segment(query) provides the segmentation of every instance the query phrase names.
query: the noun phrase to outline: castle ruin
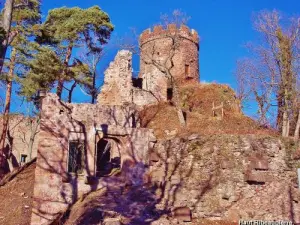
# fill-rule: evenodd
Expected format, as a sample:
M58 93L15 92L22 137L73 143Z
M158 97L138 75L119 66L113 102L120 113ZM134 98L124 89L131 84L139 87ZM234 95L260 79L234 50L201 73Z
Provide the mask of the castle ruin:
M133 78L132 71L132 53L125 50L120 51L116 56L114 61L110 63L109 67L105 72L104 85L98 97L98 103L105 105L120 105L132 103L139 106L154 104L160 101L166 101L172 99L172 82L176 82L178 86L193 82L199 82L199 36L195 30L191 30L186 26L182 26L178 29L175 24L171 24L165 29L161 26L155 26L152 32L149 28L140 35L139 45L140 43L140 71L137 78ZM172 77L168 76L167 70Z
M170 77L166 76L163 70L160 66L164 65L166 69L170 70L177 85L181 85L191 82L198 82L199 76L199 64L198 59L199 39L197 33L184 26L177 29L175 25L170 25L165 30L160 26L154 27L153 33L149 30L144 31L140 37L141 58L140 73L137 78L132 78L132 52L125 50L120 50L105 72L104 84L95 104L73 104L60 101L57 95L49 93L42 100L40 129L37 156L37 166L35 172L34 195L34 202L31 221L32 225L49 224L78 199L83 195L97 189L107 187L107 182L102 176L107 176L116 170L128 171L123 174L133 174L132 168L137 165L138 171L143 171L149 164L149 154L156 140L152 130L140 127L138 110L140 106L158 103L160 101L167 101L171 92ZM140 183L138 175L137 178L127 179L134 183ZM171 38L176 38L176 45L172 45L175 41Z

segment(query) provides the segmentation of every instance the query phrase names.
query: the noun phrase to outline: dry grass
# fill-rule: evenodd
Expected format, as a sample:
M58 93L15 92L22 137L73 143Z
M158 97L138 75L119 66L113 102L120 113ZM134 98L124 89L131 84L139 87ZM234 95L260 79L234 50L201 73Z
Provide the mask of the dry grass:
M245 134L268 135L277 135L276 131L262 127L255 121L239 112L238 102L232 89L228 85L210 84L198 84L186 86L181 89L181 97L182 107L186 114L187 126L184 128L180 128L175 107L168 103L149 106L145 108L141 113L142 126L154 129L156 136L161 139L167 138L167 133L171 131L177 130L178 136L186 136L192 133L197 133L203 135L226 134ZM224 102L224 117L222 121L220 116L214 117L212 115L212 109L213 101L216 106ZM220 111L216 113L220 115Z

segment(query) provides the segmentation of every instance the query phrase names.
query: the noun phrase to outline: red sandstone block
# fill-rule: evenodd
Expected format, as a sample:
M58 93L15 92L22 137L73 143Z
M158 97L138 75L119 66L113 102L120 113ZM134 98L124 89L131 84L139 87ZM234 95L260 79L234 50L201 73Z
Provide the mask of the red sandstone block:
M265 172L261 171L248 171L245 175L245 181L248 182L253 182L264 183L269 181L270 180L271 180Z
M264 156L254 155L256 156L249 157L250 165L249 163L250 169L263 170L268 170L269 168L268 166L269 162L268 164L268 159Z
M181 221L186 222L190 222L192 221L192 217L191 210L187 207L177 207L179 208L175 208L173 212L175 218Z
M178 29L177 28L176 24L169 24L167 30L170 32L174 32Z
M142 32L140 36L140 40L141 42L149 37L151 33L151 30L150 29L146 29L146 30Z
M160 25L156 26L154 26L153 33L153 34L157 35L155 34L159 34L163 32L163 27Z
M180 30L189 34L190 32L190 31L189 27L185 25L181 25Z

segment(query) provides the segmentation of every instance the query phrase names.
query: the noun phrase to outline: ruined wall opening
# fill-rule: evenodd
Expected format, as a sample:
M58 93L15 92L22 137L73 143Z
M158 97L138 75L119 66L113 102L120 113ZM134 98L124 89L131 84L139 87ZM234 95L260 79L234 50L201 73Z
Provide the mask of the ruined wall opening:
M190 65L189 64L185 64L185 79L189 80L192 79L193 79L193 78L190 73Z
M137 88L142 89L143 83L143 78L132 78L133 87Z
M118 144L112 139L106 138L102 138L97 142L96 151L96 176L99 177L109 175L112 171L112 170L116 168L120 168L120 156L118 148Z
M71 141L69 142L68 161L68 172L70 173L79 174L83 174L84 168L84 143L81 141Z
M173 96L173 88L167 88L167 100L170 101L172 100Z
M20 163L24 163L22 164L26 163L26 161L27 155L25 154L21 154L20 161Z

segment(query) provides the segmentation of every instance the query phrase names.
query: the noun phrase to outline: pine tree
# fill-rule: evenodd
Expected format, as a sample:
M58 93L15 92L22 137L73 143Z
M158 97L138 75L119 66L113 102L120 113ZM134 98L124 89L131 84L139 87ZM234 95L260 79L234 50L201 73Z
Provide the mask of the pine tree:
M17 80L16 79L15 72L15 67L18 63L18 56L21 54L23 45L29 42L33 32L33 28L40 20L40 0L29 0L27 5L19 8L15 8L12 14L11 22L11 26L9 30L10 33L14 34L14 39L10 42L10 47L11 51L10 55L10 59L7 65L8 69L8 72L4 72L1 77L6 84L6 94L4 110L3 117L3 128L0 141L0 147L1 151L0 158L0 167L2 168L5 161L5 157L3 153L5 146L6 135L8 130L9 118L12 90L13 81ZM22 0L15 0L14 3L16 5L22 4Z
M39 38L37 39L40 43L49 44L54 48L56 52L64 51L64 56L62 60L64 68L57 78L58 82L56 90L57 95L61 98L65 82L74 81L69 92L69 101L71 101L71 96L74 89L78 83L90 84L91 81L89 73L86 73L88 79L85 79L80 72L80 68L86 71L87 67L78 60L74 60L74 63L70 65L73 50L84 44L93 52L102 52L102 46L107 43L108 40L113 29L113 25L111 24L109 16L97 6L86 9L82 9L77 7L71 8L67 8L65 7L51 10L46 20L41 29ZM73 66L73 70L69 71Z

